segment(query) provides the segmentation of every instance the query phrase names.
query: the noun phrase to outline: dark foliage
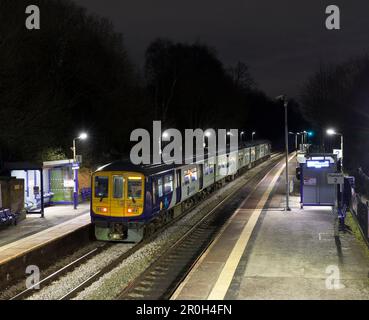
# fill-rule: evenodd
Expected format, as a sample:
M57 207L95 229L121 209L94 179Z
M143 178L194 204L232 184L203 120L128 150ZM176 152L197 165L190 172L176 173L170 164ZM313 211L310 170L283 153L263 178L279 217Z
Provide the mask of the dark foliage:
M345 168L353 171L360 165L367 171L369 167L368 141L369 131L368 121L369 107L369 59L366 55L338 65L322 65L319 70L307 82L302 92L302 103L304 116L316 125L320 132L320 143L325 146L326 151L330 151L334 148L339 148L340 141L338 137L327 137L325 133L326 128L331 127L344 134L344 148Z
M71 140L83 129L93 134L85 151L90 150L91 156L98 154L102 156L106 153L119 153L127 140L126 131L121 129L134 126L133 120L140 111L140 105L137 101L138 93L133 67L128 60L121 36L113 31L111 23L107 20L87 15L84 9L76 6L71 1L52 1L48 0L28 1L1 1L0 56L0 125L1 129L0 140L4 158L12 160L27 159L37 159L46 147L61 147L70 155ZM28 31L24 25L25 16L24 12L26 4L38 4L42 13L41 30Z
M176 43L169 40L157 39L150 44L147 50L143 76L139 74L129 60L121 34L115 32L111 22L100 17L87 14L86 10L67 0L1 0L0 5L0 150L2 161L41 160L71 156L72 139L83 130L89 132L90 140L78 144L78 153L82 153L88 165L106 162L121 157L130 150L129 136L132 130L139 127L150 128L153 120L161 120L164 127L174 127L182 130L186 128L238 128L245 131L246 138L250 139L252 131L257 131L256 138L267 138L278 144L283 136L283 107L257 89L245 63L239 62L233 67L226 68L218 58L215 50L201 43L190 44ZM39 5L42 14L40 30L27 30L24 25L25 17L25 7L30 4ZM302 122L295 103L291 102L290 121L298 127Z

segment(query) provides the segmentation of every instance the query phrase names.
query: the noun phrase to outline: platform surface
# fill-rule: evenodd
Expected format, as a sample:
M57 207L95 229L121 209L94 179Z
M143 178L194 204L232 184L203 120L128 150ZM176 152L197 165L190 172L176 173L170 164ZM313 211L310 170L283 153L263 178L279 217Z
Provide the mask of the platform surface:
M353 234L338 232L335 226L336 218L330 207L315 207L300 209L298 195L291 196L290 203L292 211L284 212L285 201L284 192L285 184L283 163L280 163L259 185L254 192L236 211L221 233L200 259L173 296L172 299L317 299L369 299L369 251L357 240ZM294 158L290 163L289 167L292 179L296 164Z
M16 226L10 226L0 231L0 265L37 248L41 247L54 240L89 224L90 222L89 203L79 204L78 210L74 210L72 206L58 206L46 208L44 219L37 215L30 215Z

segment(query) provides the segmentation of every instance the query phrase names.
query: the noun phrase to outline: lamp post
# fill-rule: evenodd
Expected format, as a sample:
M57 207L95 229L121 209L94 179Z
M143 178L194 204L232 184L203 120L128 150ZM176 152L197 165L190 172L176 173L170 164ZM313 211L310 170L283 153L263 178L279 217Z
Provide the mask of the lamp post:
M252 141L255 139L253 138L256 133L254 130L252 133Z
M79 136L73 139L73 148L72 146L73 154L73 161L76 162L76 141L79 140L84 140L88 138L88 137L87 133L81 133Z
M306 148L307 142L308 144L307 135L307 131L303 130L305 131L302 132L304 140L303 147L304 147L304 151L305 153L307 149Z
M340 136L341 144L341 170L343 173L343 140L344 142L343 134L341 133L336 132L335 130L330 128L331 129L327 129L326 132L329 135L336 135Z
M284 109L285 127L285 162L286 170L285 168L286 176L286 202L285 211L289 211L291 210L289 206L289 179L288 160L288 156L289 152L288 149L288 139L289 135L288 126L288 115L287 117L288 109L288 101L284 94L275 98L278 100L282 102L283 102Z
M76 141L79 140L83 140L87 139L88 136L87 133L81 133L79 136L73 139L73 148L72 146L73 154L73 168L72 166L74 177L74 184L73 201L74 209L77 209L78 203L78 167L76 159Z

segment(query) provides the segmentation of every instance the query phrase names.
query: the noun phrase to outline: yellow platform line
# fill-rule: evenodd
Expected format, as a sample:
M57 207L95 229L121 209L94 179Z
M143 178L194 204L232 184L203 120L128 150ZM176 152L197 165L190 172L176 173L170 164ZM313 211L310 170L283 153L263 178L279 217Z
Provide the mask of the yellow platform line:
M236 269L243 254L250 238L253 230L256 224L263 209L255 209L247 223L243 229L240 236L235 245L218 278L207 299L210 300L223 300L227 292L235 273ZM256 207L259 208L264 208L265 205L279 177L283 171L286 165L284 163L279 170L275 174L271 182L263 194ZM291 156L288 161L289 161L295 156Z

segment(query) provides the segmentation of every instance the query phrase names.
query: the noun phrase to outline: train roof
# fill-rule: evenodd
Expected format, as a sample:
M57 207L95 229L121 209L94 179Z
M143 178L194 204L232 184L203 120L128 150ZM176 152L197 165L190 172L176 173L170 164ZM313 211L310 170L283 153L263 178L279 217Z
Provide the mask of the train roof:
M97 172L102 171L125 171L136 172L141 173L145 175L149 175L169 170L169 169L173 169L181 165L170 164L172 165L164 164L158 164L142 165L144 164L137 165L133 164L129 159L125 159L121 160L115 161L97 169Z
M107 171L128 171L141 173L145 175L149 175L158 173L162 172L179 167L183 166L185 164L155 164L143 165L145 164L136 165L131 162L127 157L126 159L118 160L105 165L97 169L96 172ZM257 140L253 141L244 142L238 147L241 149L258 145L267 143L271 142L267 140Z

